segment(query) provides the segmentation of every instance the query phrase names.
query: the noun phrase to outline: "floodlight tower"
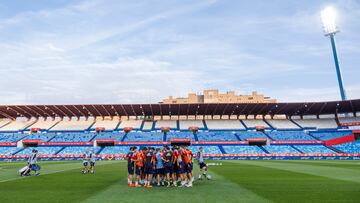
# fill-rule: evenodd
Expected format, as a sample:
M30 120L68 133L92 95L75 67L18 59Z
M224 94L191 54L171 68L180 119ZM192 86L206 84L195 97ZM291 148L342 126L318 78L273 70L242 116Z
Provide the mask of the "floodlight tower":
M338 81L341 97L342 100L347 100L346 95L344 87L342 78L341 71L337 54L335 39L335 34L339 32L339 30L337 26L335 21L336 19L336 13L333 7L326 7L321 13L321 18L325 35L325 36L329 36L331 43L333 54L335 65Z

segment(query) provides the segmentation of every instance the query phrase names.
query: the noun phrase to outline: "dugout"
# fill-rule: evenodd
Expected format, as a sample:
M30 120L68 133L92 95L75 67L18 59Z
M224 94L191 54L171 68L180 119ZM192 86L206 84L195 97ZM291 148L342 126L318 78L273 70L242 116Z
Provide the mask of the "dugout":
M171 139L170 140L171 146L190 146L191 144L191 139L185 138L173 138Z
M248 138L245 140L248 141L249 146L250 145L262 146L267 145L268 141L268 139L264 138Z

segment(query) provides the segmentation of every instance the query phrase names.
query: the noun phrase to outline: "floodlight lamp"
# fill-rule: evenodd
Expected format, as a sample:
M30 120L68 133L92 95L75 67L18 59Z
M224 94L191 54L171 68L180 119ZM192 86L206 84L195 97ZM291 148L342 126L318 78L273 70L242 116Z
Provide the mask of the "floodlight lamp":
M327 35L334 34L339 31L336 25L336 12L334 8L332 7L326 7L321 13L321 18L323 26L323 28L326 36Z

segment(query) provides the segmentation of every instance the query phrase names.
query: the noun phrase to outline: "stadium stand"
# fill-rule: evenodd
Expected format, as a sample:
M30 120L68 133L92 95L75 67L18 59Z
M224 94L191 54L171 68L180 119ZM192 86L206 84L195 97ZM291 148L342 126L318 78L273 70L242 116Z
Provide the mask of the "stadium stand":
M93 118L88 120L65 120L61 121L54 126L51 130L52 131L81 131L89 129L89 128L94 122Z
M156 120L155 127L156 129L160 129L162 127L170 127L170 129L178 129L177 125L177 121L175 120L158 120L157 122Z
M25 137L26 140L40 140L44 142L46 142L52 139L56 134L54 133L32 133Z
M122 141L125 134L124 132L101 132L96 134L95 140L100 139L115 139L113 140L120 142L118 141Z
M264 133L256 131L238 131L240 132L236 132L236 133L238 136L242 141L246 141L247 138L268 138Z
M20 150L20 148L14 147L0 147L0 155L11 155L15 153L16 151Z
M152 121L144 121L143 127L142 130L147 130L148 131L153 130L153 126L154 122Z
M188 138L194 141L195 141L195 138L192 132L188 131L188 132L183 131L185 132L174 132L170 131L172 132L167 133L167 141L170 141L170 139L175 138Z
M241 146L235 145L237 146L233 145L235 146L223 146L223 148L227 154L264 154L267 153L260 148L256 146L251 146L245 145Z
M84 146L68 146L70 147L66 147L57 154L77 154L79 155L84 154L84 153L87 149L90 153L91 150L95 150L96 154L101 148L100 147Z
M188 127L194 126L198 127L200 129L204 129L204 125L202 120L179 120L180 130L187 130L190 128Z
M197 135L199 141L238 141L237 136L236 138L235 132L227 131L210 131L208 132L198 132Z
M54 120L51 118L47 118L49 119L44 120L44 118L41 118L37 120L34 124L29 127L30 128L40 128L42 130L47 130L51 128L57 124L60 120L60 118L54 119Z
M143 120L122 120L120 123L119 127L117 128L120 129L124 129L126 127L132 127L133 129L138 130L140 129L143 122Z
M27 136L27 134L17 133L0 133L0 142L16 142L21 139Z
M274 140L314 140L314 138L307 134L302 131L271 131L266 133Z
M62 149L64 147L28 147L23 150L22 150L15 154L18 155L29 155L31 154L33 149L39 150L38 151L39 154L44 154L51 155L56 153Z
M13 132L20 131L25 129L31 125L36 121L32 119L31 120L17 119L19 120L12 121L8 124L0 128L0 131L7 132L5 131Z
M137 131L133 131L128 133L127 134L124 140L126 143L126 141L131 142L139 142L148 141L155 142L159 142L163 141L163 139L164 133L160 132L145 132Z
M8 119L0 119L0 128L6 125L12 121Z
M109 147L104 147L103 150L101 150L99 154L102 155L119 154L127 154L129 151L129 146L113 146ZM139 149L138 145L137 148L138 149Z
M218 146L202 146L203 148L203 152L206 154L222 154L222 153ZM199 151L199 147L201 146L190 146L190 149L193 153L194 154L198 152Z
M277 153L282 153L295 154L299 154L300 152L291 146L289 145L266 145L268 146L264 146L264 149L270 153L276 154Z
M105 119L101 118L96 118L94 125L92 125L91 129L94 130L98 127L102 127L105 128L106 131L111 131L116 129L119 124L120 121L119 120L114 118L113 120L106 118Z
M265 128L269 128L271 127L267 125L263 120L257 119L245 119L247 120L242 120L248 129L249 128L255 128L257 126L264 126Z
M266 120L271 126L277 129L300 129L300 127L299 126L295 124L291 121L287 119L270 119Z
M91 140L95 135L95 133L74 132L63 132L61 133L56 133L55 137L54 138L49 141L51 142L87 142Z
M209 130L241 130L245 129L245 128L239 120L205 120L207 126Z
M332 139L337 138L348 135L352 133L351 131L332 131L328 132L310 131L309 133L314 137L320 140L328 140Z
M340 123L360 123L360 117L340 117L338 118Z
M334 148L346 153L360 153L360 140L357 140L357 141L349 143L342 144L333 146Z
M338 126L335 120L336 119L330 118L323 118L321 119L294 119L292 120L301 126L301 127L305 128L309 128L326 129L336 129Z
M329 154L333 153L337 153L333 151L323 145L294 145L295 149L296 148L304 153L331 153Z

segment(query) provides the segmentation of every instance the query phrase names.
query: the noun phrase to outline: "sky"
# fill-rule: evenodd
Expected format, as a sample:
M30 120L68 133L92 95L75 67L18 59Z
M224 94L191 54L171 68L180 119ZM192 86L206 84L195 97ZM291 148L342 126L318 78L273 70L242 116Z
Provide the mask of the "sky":
M35 0L0 1L0 104L97 104L120 103L156 103L168 96L185 96L190 92L198 93L205 89L218 89L224 92L232 90L239 94L250 94L254 90L283 102L323 101L340 99L335 69L329 39L323 35L320 17L320 11L327 6L333 6L337 11L337 23L340 31L336 36L339 58L342 70L345 89L349 99L360 99L360 21L360 1L352 0L324 1L303 0L299 1L287 0L153 0L146 1L134 0Z

